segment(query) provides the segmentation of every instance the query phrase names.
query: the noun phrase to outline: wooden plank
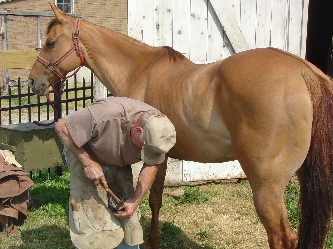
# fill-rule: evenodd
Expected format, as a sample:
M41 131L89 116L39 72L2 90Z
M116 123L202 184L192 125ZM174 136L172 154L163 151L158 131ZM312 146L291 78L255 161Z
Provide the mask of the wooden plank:
M228 37L232 45L235 52L237 53L243 51L248 50L249 48L242 34L240 29L237 24L234 17L233 17L231 12L228 8L229 6L224 1L216 0L209 0L217 15L224 29L224 30Z
M207 36L207 61L208 63L216 61L222 59L226 58L232 54L233 50L231 45L216 14L209 1L208 3L208 9Z
M268 47L271 45L270 42L270 37L271 17L271 1L269 0L265 0L267 1L257 1L257 23L255 35L256 39L256 47Z
M140 15L142 9L143 10L144 9L142 5L140 9L139 7L140 3L139 5L138 1L132 0L128 0L128 34L129 36L142 41L143 21L142 15Z
M240 6L241 18L240 16L241 21L240 28L245 40L250 48L255 48L255 36L256 16L256 0L241 0L241 8Z
M271 41L271 46L277 48L284 49L282 50L287 50L287 23L288 5L288 1L286 0L282 0L284 1L273 1L272 12L272 20Z
M155 42L155 46L168 46L172 47L172 17L173 19L172 10L172 1L156 0L155 13L155 23L156 21L155 29L155 35L156 33Z
M240 27L241 22L240 19L240 15L241 1L239 0L223 0L230 11L238 27Z
M301 50L301 40L302 34L301 36L302 28L302 1L298 0L299 1L294 1L290 0L289 2L290 6L289 13L289 24L288 45L288 51L296 55L300 56Z
M305 58L306 50L306 42L307 32L308 14L308 8L309 0L303 0L302 3L303 3L302 18L302 32L301 43L301 47L300 56L303 58Z
M204 180L232 179L233 178L246 178L246 177L238 161L231 161L223 163L200 163L189 161L183 161L183 182L199 181Z
M230 15L234 21L237 26L237 29L241 31L242 36L244 39L244 41L246 41L243 34L243 30L241 28L241 0L223 0L223 4L224 8L228 11L228 15ZM226 32L222 29L228 26L225 26L221 29L223 30L223 34L222 36L224 48L223 53L223 58L225 58L235 53L234 49L233 48L232 43L229 39ZM224 25L224 23L220 26ZM226 15L225 12L224 15Z
M190 54L190 47L189 45L191 40L190 37L190 1L186 0L174 0L173 3L173 48L178 51L180 52L188 58L189 58Z
M128 23L128 35L149 45L154 45L154 35L155 37L154 30L155 30L154 25L154 15L153 15L155 6L153 1L151 4L151 0L143 0L139 1L135 0L128 0L128 16L129 14Z
M207 28L207 11L201 11L203 10L207 10L207 5L204 3L208 0L191 0L191 16L190 20L191 24L190 26L191 35L191 39L190 48L190 58L193 62L198 63L206 63L206 50Z
M11 69L28 69L32 68L33 65L36 60L36 56L37 56L39 52L34 50L27 50L17 51L8 50L4 51L0 51L0 68Z
M164 184L164 186L169 186L182 185L186 184L183 181L183 169L182 167L183 161L176 159L168 158L168 162ZM133 177L133 182L136 183L143 165L142 161L132 165Z

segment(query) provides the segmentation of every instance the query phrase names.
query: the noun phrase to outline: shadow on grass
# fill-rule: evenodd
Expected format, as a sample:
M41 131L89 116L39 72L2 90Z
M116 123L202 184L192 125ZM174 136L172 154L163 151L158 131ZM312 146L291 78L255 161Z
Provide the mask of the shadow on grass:
M64 208L68 208L69 192L69 186L48 186L43 185L39 186L36 186L29 190L30 198L29 208L32 209L37 209L41 207L41 206L49 203L62 205Z
M36 185L29 190L32 202L29 206L29 210L35 214L31 213L31 217L42 216L52 217L52 219L65 218L68 225L68 215L69 183L68 176L64 178L60 177L49 180L41 179L37 180ZM16 247L8 247L12 249L16 248L21 249L36 248L59 249L64 248L68 249L73 247L70 239L70 235L68 230L56 225L48 225L46 224L38 228L21 231L21 237L23 245ZM213 249L210 247L200 245L188 238L181 228L175 225L171 222L160 222L160 249L177 249L181 248L196 249ZM150 230L150 223L151 217L148 215L141 217L141 223L144 230L145 239L148 235Z
M21 239L24 245L16 246L9 246L8 249L27 249L36 248L59 249L67 249L74 248L72 244L70 239L70 235L68 230L55 225L49 226L46 225L39 228L21 231ZM204 246L198 244L187 237L180 227L176 226L170 222L160 222L160 231L161 237L159 249L177 249L181 248L194 249L213 249L212 247ZM145 237L147 237L150 230L150 217L142 217L141 221L144 231Z
M59 249L68 249L73 248L70 238L69 231L55 225L50 226L42 226L37 229L33 229L21 231L21 239L24 245L16 246L9 246L8 249L27 249L36 248Z
M181 228L175 225L171 222L160 222L160 239L159 248L162 249L177 249L181 248L192 249L213 249L212 247L204 246L200 245L189 238L187 236L182 230ZM150 230L150 221L151 221L150 217L141 216L141 224L143 228L145 238L147 238Z
M68 207L69 191L69 174L66 170L62 176L53 176L49 179L45 177L41 178L34 178L33 180L35 184L29 191L31 199L31 204L30 202L29 208L37 209L43 205L48 203L64 205L64 209Z

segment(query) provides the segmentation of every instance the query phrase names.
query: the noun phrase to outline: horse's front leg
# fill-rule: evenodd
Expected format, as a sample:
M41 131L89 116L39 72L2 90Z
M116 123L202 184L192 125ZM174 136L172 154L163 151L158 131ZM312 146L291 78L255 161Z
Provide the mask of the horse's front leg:
M163 164L159 164L159 168L156 177L150 190L149 201L149 205L151 209L152 213L151 222L151 228L148 239L145 241L144 246L145 249L158 249L159 247L159 241L160 237L159 230L159 221L158 219L159 215L159 211L161 207L162 203L162 197L163 191L166 172L167 166L167 157Z

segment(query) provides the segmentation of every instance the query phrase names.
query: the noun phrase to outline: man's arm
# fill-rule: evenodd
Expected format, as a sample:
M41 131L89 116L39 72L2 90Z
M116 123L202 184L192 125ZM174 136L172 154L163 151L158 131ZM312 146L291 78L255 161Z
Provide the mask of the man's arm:
M82 164L85 176L96 184L97 186L100 182L104 188L107 188L107 183L106 181L100 164L90 156L88 152L83 148L78 147L75 143L70 134L66 126L65 121L64 119L60 119L55 125L55 130L59 137L63 143L68 149L69 151L75 155Z
M137 185L132 198L126 200L123 206L119 208L119 211L123 211L123 212L113 214L118 218L127 218L131 217L141 202L144 196L150 188L154 180L158 170L158 165L150 165L144 164L139 175Z

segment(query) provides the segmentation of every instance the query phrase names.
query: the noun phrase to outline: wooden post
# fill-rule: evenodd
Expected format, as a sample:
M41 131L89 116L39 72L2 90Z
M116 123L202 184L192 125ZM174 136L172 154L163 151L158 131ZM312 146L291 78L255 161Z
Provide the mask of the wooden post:
M102 84L98 78L94 75L93 90L93 95L94 101L99 99L106 98L107 96L107 88Z
M37 16L37 46L36 48L40 49L41 47L41 27L40 20L40 16Z
M2 50L6 50L8 49L7 38L7 16L5 15L3 16L2 17L1 33L2 39ZM2 85L3 91L7 91L8 90L8 86L9 80L8 71L7 69L3 69L2 71L3 79Z

